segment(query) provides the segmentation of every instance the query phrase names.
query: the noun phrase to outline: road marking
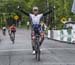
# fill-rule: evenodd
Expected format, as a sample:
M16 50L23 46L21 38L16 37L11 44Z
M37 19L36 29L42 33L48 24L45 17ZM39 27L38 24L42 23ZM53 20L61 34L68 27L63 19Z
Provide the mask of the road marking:
M62 65L60 64L65 65L69 65L67 64L71 65L75 65L75 63L65 63L61 62L61 63L56 62L58 63L55 62L51 63L49 62L45 63L46 62L40 64L46 64L51 65L49 64L54 65Z
M43 50L75 50L75 48L43 48Z
M42 48L41 51L46 50L75 50L75 48ZM16 51L31 51L33 49L9 49L11 50L7 49L9 50L0 50L0 52L6 52L13 51L11 52Z
M9 49L11 50L7 49L9 50L0 50L0 52L6 52L13 51L11 52L16 51L31 51L33 49Z

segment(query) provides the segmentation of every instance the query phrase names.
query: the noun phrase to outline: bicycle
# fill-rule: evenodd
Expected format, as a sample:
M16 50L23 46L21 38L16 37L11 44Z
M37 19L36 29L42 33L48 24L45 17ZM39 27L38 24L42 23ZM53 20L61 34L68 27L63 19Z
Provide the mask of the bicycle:
M40 33L38 29L36 29L34 30L35 34L35 53L36 51L35 55L37 56L35 56L37 61L40 61L40 42L39 44Z
M10 35L10 39L14 45L15 41L15 37L13 33L11 34Z

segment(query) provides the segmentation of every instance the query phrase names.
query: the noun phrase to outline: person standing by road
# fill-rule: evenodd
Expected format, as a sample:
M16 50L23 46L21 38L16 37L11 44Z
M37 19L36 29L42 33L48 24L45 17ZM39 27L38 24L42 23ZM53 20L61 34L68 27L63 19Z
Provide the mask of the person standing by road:
M29 29L30 22L28 20L27 23L27 29Z

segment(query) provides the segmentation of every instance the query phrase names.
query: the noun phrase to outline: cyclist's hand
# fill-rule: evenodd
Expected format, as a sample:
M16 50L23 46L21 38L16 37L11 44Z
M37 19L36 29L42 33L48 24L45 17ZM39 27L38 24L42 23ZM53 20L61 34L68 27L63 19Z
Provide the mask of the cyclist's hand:
M21 8L19 7L21 6L17 6L17 9Z
M18 8L16 9L21 10L21 7L19 6L16 7Z

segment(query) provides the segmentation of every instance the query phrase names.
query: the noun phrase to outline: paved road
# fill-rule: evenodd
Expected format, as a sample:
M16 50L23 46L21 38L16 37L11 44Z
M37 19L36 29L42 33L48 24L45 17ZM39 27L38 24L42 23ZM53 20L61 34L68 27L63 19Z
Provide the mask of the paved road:
M15 44L11 44L13 43L11 42L9 37L8 34L4 37L2 34L1 30L0 33L0 37L2 40L0 43L0 65L61 65L59 64L64 65L69 64L69 65L73 64L71 65L75 65L75 45L73 44L62 43L51 40L46 39L48 38L45 39L43 44L41 48L41 61L39 62L38 63L35 59L35 55L32 55L31 45L30 30L21 29L17 29L17 32Z

